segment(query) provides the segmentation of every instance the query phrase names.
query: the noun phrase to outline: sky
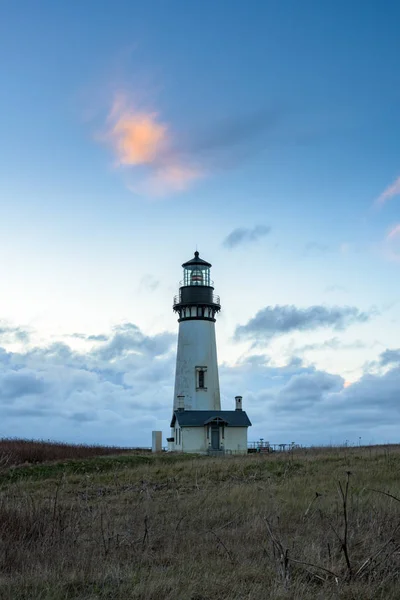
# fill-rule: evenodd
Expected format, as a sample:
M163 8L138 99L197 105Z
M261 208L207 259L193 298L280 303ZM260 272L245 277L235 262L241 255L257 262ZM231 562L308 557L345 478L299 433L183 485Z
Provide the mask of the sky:
M181 0L54 2L1 0L0 5L0 242L0 437L20 437L149 447L152 429L161 429L166 439L171 415L178 324L171 305L182 275L181 265L197 250L209 262L222 307L216 323L222 406L230 410L238 393L253 424L248 440L263 438L273 443L329 444L398 442L400 409L400 88L398 19L398 3L273 0L188 2Z

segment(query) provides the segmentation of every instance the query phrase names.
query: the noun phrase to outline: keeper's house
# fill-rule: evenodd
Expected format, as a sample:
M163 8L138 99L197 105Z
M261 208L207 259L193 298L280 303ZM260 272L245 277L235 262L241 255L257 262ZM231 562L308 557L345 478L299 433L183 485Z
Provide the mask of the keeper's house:
M179 409L174 412L171 423L171 434L173 431L173 438L169 438L171 450L191 453L225 454L247 454L247 431L251 423L246 413L241 409L242 397L238 396L236 400L237 409L232 411L222 410L218 411L208 410L202 410L198 411Z

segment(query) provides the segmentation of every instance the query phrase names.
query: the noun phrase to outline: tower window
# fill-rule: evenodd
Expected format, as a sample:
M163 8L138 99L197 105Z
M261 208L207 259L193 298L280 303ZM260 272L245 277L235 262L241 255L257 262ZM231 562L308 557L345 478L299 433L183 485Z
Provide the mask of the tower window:
M207 367L201 366L197 366L196 369L196 388L197 390L201 389L205 390L207 389L206 384L206 377Z
M202 370L200 370L199 373L199 388L204 388L205 386L205 372Z

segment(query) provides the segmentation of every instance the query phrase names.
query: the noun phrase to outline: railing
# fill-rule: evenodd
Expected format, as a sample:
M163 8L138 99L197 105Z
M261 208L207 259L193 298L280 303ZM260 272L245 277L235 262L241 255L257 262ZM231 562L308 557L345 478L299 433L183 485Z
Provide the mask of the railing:
M212 294L211 297L211 302L212 304L220 306L220 296L218 295ZM204 304L205 305L210 304L209 300L204 302L200 300L192 301L189 302L185 301L185 305L187 304L200 305ZM179 294L174 296L173 300L173 304L176 305L181 303L181 295Z
M262 453L267 452L284 452L298 449L302 446L294 442L288 443L271 443L262 439L260 441L254 442L248 442L248 452L260 452Z

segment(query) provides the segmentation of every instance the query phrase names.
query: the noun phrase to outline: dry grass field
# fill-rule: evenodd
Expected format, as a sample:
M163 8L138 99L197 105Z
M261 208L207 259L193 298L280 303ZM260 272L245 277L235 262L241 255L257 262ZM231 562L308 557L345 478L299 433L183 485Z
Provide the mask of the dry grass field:
M5 465L12 466L27 463L39 463L58 460L88 458L96 456L114 455L128 452L132 453L132 449L95 445L87 445L81 444L77 445L55 442L45 442L32 440L16 439L0 439L0 468Z
M80 458L66 454L59 461L17 466L0 457L0 600L134 600L337 600L400 599L400 446L366 448L299 449L291 453L218 458L162 454L157 456L131 453Z

